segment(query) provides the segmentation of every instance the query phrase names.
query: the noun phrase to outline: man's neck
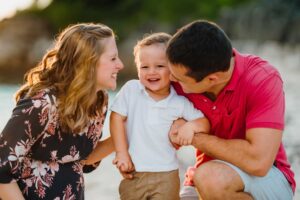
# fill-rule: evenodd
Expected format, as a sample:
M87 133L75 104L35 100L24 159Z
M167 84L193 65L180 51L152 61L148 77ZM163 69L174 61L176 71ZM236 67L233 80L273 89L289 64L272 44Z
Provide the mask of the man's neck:
M230 81L231 80L234 68L234 57L232 57L230 62L230 66L228 70L221 75L223 77L220 77L220 82L218 84L211 88L211 90L203 94L213 101L216 100L217 97Z

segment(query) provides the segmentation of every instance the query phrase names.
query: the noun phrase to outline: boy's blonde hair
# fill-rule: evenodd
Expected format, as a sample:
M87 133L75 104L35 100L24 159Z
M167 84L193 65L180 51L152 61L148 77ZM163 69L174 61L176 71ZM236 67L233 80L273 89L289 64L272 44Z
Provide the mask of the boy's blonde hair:
M163 44L167 46L167 44L171 38L171 35L163 32L157 32L159 33L146 34L143 39L138 41L134 48L133 54L135 58L135 63L137 63L137 54L140 49L145 46L149 46L155 44Z

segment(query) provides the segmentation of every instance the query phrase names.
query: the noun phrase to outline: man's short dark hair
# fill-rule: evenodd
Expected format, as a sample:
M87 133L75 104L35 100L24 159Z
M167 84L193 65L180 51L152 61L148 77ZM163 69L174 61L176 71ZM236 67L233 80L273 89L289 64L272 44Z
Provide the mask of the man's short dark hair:
M230 60L232 56L232 47L231 43L229 39L223 30L217 25L215 23L203 20L198 20L188 24L177 31L168 44L167 51L167 55L169 60L172 64L181 65L189 70L188 71L187 75L193 78L197 81L201 81L203 78L212 73L220 71L227 71L230 66Z

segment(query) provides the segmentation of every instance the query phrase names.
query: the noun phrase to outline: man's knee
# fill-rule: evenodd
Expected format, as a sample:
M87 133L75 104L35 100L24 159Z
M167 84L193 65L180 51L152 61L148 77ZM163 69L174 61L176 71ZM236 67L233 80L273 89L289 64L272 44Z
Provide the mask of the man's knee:
M206 191L210 191L216 188L217 185L219 184L218 181L219 178L216 175L216 167L214 163L212 162L208 162L204 164L203 164L196 169L193 179L193 181L200 194L202 190Z

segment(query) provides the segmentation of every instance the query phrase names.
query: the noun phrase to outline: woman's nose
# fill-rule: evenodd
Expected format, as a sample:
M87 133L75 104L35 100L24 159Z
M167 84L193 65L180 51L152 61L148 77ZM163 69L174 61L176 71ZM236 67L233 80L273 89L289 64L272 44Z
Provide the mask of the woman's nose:
M117 68L120 70L124 68L123 62L119 59L119 63L117 64Z

